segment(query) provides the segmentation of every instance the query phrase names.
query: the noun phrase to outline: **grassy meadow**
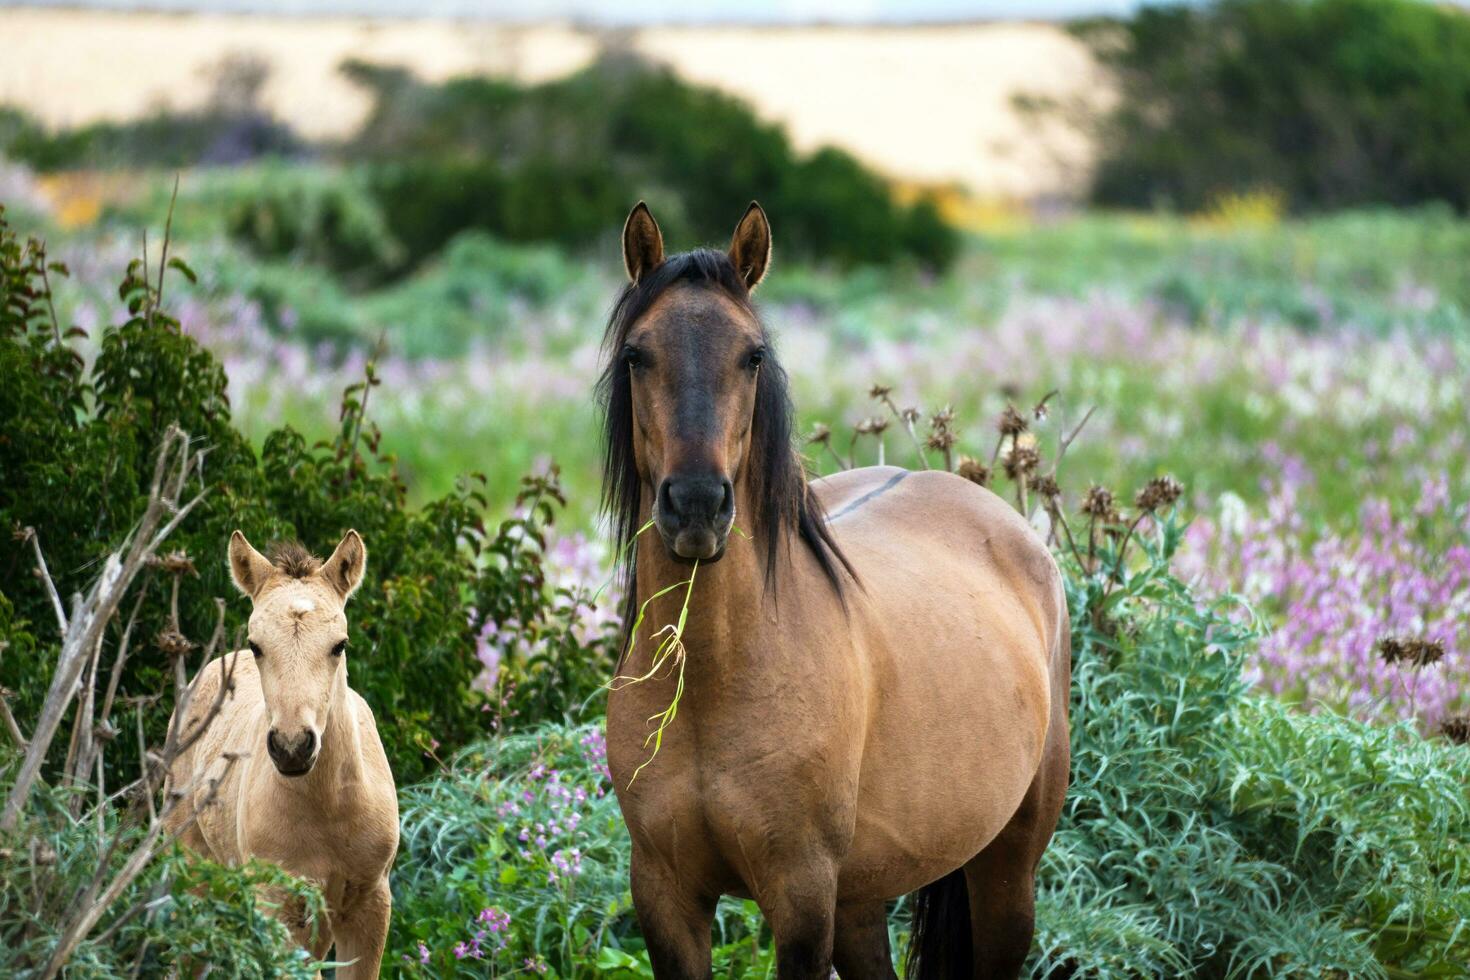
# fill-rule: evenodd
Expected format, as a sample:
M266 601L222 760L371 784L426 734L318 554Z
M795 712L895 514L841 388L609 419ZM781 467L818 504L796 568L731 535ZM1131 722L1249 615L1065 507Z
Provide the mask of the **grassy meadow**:
M1462 739L1470 692L1470 470L1470 388L1470 222L1437 208L1284 218L1271 197L1240 197L1198 215L996 210L965 228L957 261L941 274L906 266L846 269L782 255L778 212L774 270L757 297L791 379L813 473L874 462L942 465L942 450L924 446L930 416L952 408L959 456L994 465L997 413L1014 403L1044 446L1084 424L1060 468L1064 511L1075 513L1094 484L1113 488L1124 507L1149 479L1168 473L1185 485L1178 508L1143 525L1134 557L1095 567L1063 552L1076 630L1075 782L1066 817L1042 872L1037 975L1445 975L1462 951L1466 755L1439 735ZM603 322L623 279L612 237L583 250L510 242L466 230L400 276L366 276L305 245L272 255L269 212L250 202L299 194L301 205L353 193L353 172L317 165L186 171L167 235L197 280L170 272L161 304L223 369L232 423L265 459L278 452L282 426L331 451L365 418L381 431L376 469L402 480L408 509L434 508L479 472L487 519L518 513L523 474L559 468L566 506L555 510L538 563L572 648L523 616L471 609L463 636L437 652L479 671L466 696L487 720L480 737L456 755L419 741L428 779L400 786L405 843L393 879L398 908L384 972L431 976L651 976L626 889L627 840L607 782L596 692L605 660L555 664L568 651L602 650L616 617L598 511L598 410L593 397ZM66 266L53 284L58 321L84 328L74 348L90 362L107 327L130 316L115 282L145 242L156 264L173 185L161 172L98 182L41 177L12 165L0 174L10 221L47 240L48 257ZM749 903L725 903L717 920L716 976L771 977L770 935ZM169 907L128 927L146 946L183 928L186 909ZM1437 663L1392 662L1384 637L1418 637L1440 645ZM348 231L369 253L392 248L367 210ZM528 690L539 675L543 701L507 701L511 667ZM375 377L345 419L343 391ZM906 941L903 903L891 922L896 949ZM913 437L899 414L918 409Z

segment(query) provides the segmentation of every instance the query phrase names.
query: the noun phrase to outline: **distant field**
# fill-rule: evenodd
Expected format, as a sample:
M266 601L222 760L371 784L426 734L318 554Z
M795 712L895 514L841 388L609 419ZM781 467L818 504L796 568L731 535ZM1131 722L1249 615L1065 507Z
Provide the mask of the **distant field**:
M1063 101L1107 97L1087 49L1056 25L1011 23L902 28L653 28L613 34L559 24L521 26L438 20L159 14L13 8L0 10L0 104L18 105L54 126L133 118L159 107L194 108L209 99L219 66L228 58L251 58L270 68L262 100L278 116L309 137L335 139L352 133L368 111L368 98L336 70L349 57L406 67L428 80L488 72L531 82L558 77L582 67L608 45L618 45L670 64L687 78L732 92L750 101L762 117L785 124L798 148L830 144L845 147L894 178L931 183L957 182L984 196L1022 198L1078 192L1090 160L1090 147L1078 134L1056 126L1040 126L1015 109L1012 97L1029 93Z

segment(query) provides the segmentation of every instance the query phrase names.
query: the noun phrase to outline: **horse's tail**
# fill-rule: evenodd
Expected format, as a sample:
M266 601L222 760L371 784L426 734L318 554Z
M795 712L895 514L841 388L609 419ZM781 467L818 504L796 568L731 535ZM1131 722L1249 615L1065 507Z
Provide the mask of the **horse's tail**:
M972 928L966 879L962 868L956 870L924 887L912 895L911 937L906 956L905 973L907 980L965 980L973 973Z

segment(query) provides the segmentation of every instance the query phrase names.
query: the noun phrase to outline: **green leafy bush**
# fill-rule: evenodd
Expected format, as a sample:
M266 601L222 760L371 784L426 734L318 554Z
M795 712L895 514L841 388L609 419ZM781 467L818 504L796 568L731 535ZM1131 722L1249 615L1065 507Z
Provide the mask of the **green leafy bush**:
M908 261L935 268L947 267L957 255L958 237L927 200L909 207L896 203L882 180L847 153L828 148L806 158L796 154L780 127L759 121L744 102L629 58L611 56L566 79L529 87L483 78L456 79L437 86L421 84L401 72L354 64L348 71L375 93L375 107L352 147L355 154L382 161L372 179L394 231L414 253L428 254L464 228L480 228L513 240L550 240L578 246L606 236L640 195L657 202L660 219L676 241L724 232L753 196L780 218L781 245L794 253L843 265Z
M501 709L537 718L574 717L609 662L612 636L568 629L583 607L548 586L542 564L547 528L562 504L555 473L527 479L519 513L495 525L473 477L447 497L410 509L390 458L378 455L379 435L365 413L380 380L373 369L344 396L339 431L330 439L313 445L289 428L270 434L258 455L232 425L223 370L164 310L161 271L133 263L119 292L131 315L125 323L105 329L95 361L86 367L74 346L78 338L53 319L48 278L66 270L48 263L40 243L21 245L0 218L0 308L0 473L0 528L36 527L64 595L85 585L96 563L123 539L139 515L163 432L176 423L207 449L209 494L170 541L191 560L193 573L180 580L180 625L185 637L202 642L214 627L214 597L230 597L226 627L233 636L248 611L228 580L223 547L236 526L257 541L290 537L326 554L349 526L362 532L370 554L368 579L350 607L353 685L373 707L397 778L406 783L426 772L436 746L450 751L486 730ZM17 713L36 710L55 650L49 642L13 643L0 662L0 683L15 690ZM45 622L50 608L18 544L0 560L0 594L12 624ZM505 705L470 688L482 665L476 657L476 633L489 621L518 623L528 643L499 664ZM123 694L153 693L164 682L170 664L161 648L141 642L123 673ZM166 603L144 604L137 635L155 638L165 626ZM169 715L166 705L148 716L150 734L156 734ZM150 571L138 588L162 589L161 572Z
M1126 22L1089 25L1099 52L1116 73L1122 98L1104 122L1102 156L1094 187L1095 199L1111 204L1200 208L1222 193L1272 189L1284 193L1294 207L1321 209L1366 203L1401 204L1439 200L1463 209L1470 205L1470 183L1462 163L1470 154L1470 17L1457 7L1401 0L1217 0L1209 4L1146 5Z
M93 978L186 974L199 964L230 965L232 977L311 980L318 968L291 941L285 926L273 917L274 902L288 900L319 909L319 892L271 865L254 862L230 869L174 849L154 863L118 897L102 928L78 947L66 966L66 977ZM79 790L44 788L26 820L5 841L5 874L0 876L0 974L12 977L32 975L49 957L77 897L101 866L117 868L141 835L141 827L118 832L114 815L104 821L70 817L67 803ZM12 763L6 745L0 749L0 772Z
M1167 570L1184 528L1171 519L1142 540L1146 564L1117 587L1069 559L1065 569L1074 630L1073 777L1061 826L1043 861L1039 905L1039 976L1454 976L1470 955L1470 938L1461 927L1470 915L1470 808L1470 749L1421 738L1410 726L1377 727L1330 715L1305 716L1272 699L1247 693L1240 665L1256 628L1228 604L1205 604Z
M0 154L45 171L153 167L175 168L214 163L226 164L266 157L302 156L307 146L285 125L253 107L213 107L181 114L161 111L129 122L96 122L72 129L50 130L17 108L0 107Z

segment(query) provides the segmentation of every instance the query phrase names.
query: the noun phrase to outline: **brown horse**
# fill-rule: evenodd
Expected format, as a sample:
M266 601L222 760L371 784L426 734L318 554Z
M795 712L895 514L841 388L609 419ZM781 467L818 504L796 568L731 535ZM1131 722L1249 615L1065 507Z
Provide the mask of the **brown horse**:
M769 263L771 237L765 213L754 202L738 225L728 254L704 249L665 258L660 230L641 202L624 225L623 250L629 278L607 328L609 361L600 385L606 409L605 498L625 555L630 611L650 604L624 655L624 675L647 673L659 629L678 620L685 589L655 594L694 575L684 636L686 689L658 756L633 780L648 755L649 718L668 707L677 681L670 674L616 687L607 704L609 763L632 842L631 894L659 978L710 977L712 917L721 894L754 897L773 931L780 980L827 977L833 965L845 980L893 977L884 903L917 890L909 977L1016 976L1028 955L1034 929L1034 872L1057 823L1068 780L1069 623L1059 573L1042 541L1000 497L952 474L879 467L849 471L808 484L792 444L785 375L749 298Z

